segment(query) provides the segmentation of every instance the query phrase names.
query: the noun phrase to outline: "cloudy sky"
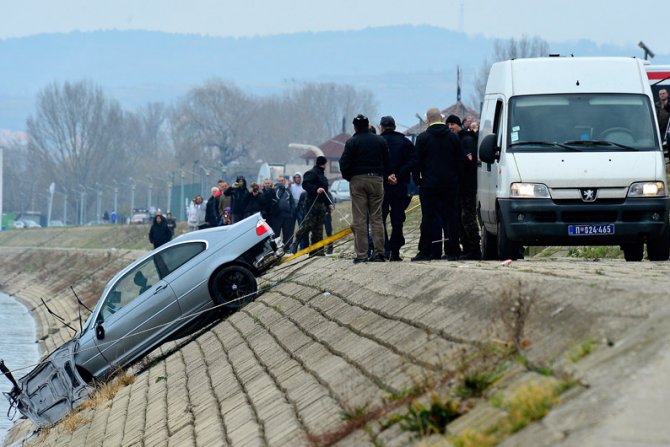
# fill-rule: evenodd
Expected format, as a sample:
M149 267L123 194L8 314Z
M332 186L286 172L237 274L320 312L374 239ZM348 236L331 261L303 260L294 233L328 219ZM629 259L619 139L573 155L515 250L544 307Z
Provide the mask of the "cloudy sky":
M607 43L630 46L643 40L654 52L670 54L670 7L665 0L506 0L283 0L0 0L0 38L17 37L50 32L88 31L104 29L142 29L181 33L193 33L220 36L251 36L309 31L344 30L399 24L428 24L476 35L505 38L526 35L540 37L551 42L590 39L600 44Z

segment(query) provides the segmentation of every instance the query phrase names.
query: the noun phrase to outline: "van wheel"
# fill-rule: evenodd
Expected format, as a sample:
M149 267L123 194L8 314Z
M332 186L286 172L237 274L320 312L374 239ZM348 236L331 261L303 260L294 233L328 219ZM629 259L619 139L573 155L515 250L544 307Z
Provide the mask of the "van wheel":
M497 240L496 236L487 231L484 224L480 224L481 243L482 255L482 259L487 260L493 260L497 259Z
M227 308L236 310L253 301L256 297L257 283L255 276L247 268L237 265L230 265L225 267L217 272L212 283L212 297L217 305L223 305Z
M667 261L670 257L670 225L667 225L666 228L658 238L649 238L647 241L647 257L649 261Z
M624 252L624 257L626 261L631 262L640 262L643 258L644 245L640 242L641 243L635 243L625 244L621 246L621 247Z
M519 244L509 240L506 234L505 228L501 219L499 217L497 225L497 252L499 260L513 259L511 260L523 259L522 247Z

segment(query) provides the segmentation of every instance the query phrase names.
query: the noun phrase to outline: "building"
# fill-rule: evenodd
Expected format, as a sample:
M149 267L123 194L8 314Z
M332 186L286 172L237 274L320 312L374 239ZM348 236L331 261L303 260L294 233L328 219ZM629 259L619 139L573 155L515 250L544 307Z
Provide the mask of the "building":
M290 146L299 149L306 149L307 151L301 156L305 161L307 169L311 168L314 164L318 156L322 155L326 157L328 161L325 174L327 178L331 181L342 177L339 168L339 160L342 155L346 141L351 138L350 134L344 132L327 140L317 146L303 145L299 145L295 144Z

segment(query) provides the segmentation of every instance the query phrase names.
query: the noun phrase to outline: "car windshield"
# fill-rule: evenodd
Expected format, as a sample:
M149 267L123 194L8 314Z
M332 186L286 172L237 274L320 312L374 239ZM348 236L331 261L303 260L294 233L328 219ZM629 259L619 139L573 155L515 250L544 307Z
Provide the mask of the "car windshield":
M514 97L510 99L509 118L507 141L510 152L572 152L607 151L643 151L660 150L657 142L651 105L647 95L635 94L560 94L558 95L535 95Z

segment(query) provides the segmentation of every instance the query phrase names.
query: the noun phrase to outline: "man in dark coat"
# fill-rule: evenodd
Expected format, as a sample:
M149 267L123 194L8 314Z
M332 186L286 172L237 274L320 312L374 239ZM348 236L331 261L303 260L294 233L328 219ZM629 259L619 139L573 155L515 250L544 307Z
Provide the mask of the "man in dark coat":
M401 261L399 253L400 249L405 243L403 232L403 224L405 220L405 210L409 204L408 187L411 173L414 168L415 160L414 146L408 138L403 134L395 131L396 125L393 116L385 116L380 119L381 137L386 140L389 150L389 176L394 176L397 182L393 185L389 182L384 182L384 196L382 206L382 216L384 228L386 254L390 261ZM389 214L392 228L391 236L388 238L387 223L387 218Z
M323 156L318 156L314 167L305 173L303 179L303 188L307 194L305 208L305 216L302 224L295 236L293 249L296 250L300 240L307 235L311 234L311 244L315 244L323 239L323 230L324 220L327 208L332 206L328 198L328 181L325 175L325 167L327 163L327 159ZM323 247L309 254L312 256L325 256Z
M171 234L166 222L161 214L157 213L153 221L149 234L149 240L153 245L155 249L167 242L171 240Z
M208 228L219 226L220 218L218 204L218 198L221 194L221 192L217 186L211 188L211 195L207 201L206 204L205 220Z
M463 168L459 186L459 199L461 226L461 240L463 248L461 259L470 260L481 260L479 227L477 222L476 207L477 179L477 147L476 136L473 131L463 128L461 121L456 115L450 115L445 122L451 131L457 134L461 142L463 153Z
M340 160L340 170L344 179L350 181L350 190L352 205L352 228L354 235L354 245L356 256L354 263L365 262L368 258L368 218L372 233L374 249L374 254L371 260L375 262L384 262L384 233L382 221L382 205L384 190L383 184L388 175L389 161L389 151L385 139L370 132L368 118L359 114L354 118L353 122L355 133L345 144L344 150ZM388 179L395 184L395 177Z
M245 178L242 176L238 176L235 182L229 188L225 190L223 194L228 197L231 197L231 218L233 224L243 219L249 194L247 187Z
M295 221L294 220L295 205L292 194L285 186L285 179L281 176L277 181L273 190L272 188L271 208L272 208L270 220L270 224L276 236L279 237L281 232L284 245L287 246L293 235Z
M459 178L462 161L462 152L460 140L442 121L442 116L438 108L430 108L426 114L429 127L417 137L416 143L417 165L413 174L415 183L420 187L420 195L422 218L420 229L421 233L419 247L419 252L411 261L431 261L431 247L433 243L442 239L442 235L432 233L433 223L440 217L442 229L447 238L444 243L446 260L456 260L460 257L459 238L458 193Z

